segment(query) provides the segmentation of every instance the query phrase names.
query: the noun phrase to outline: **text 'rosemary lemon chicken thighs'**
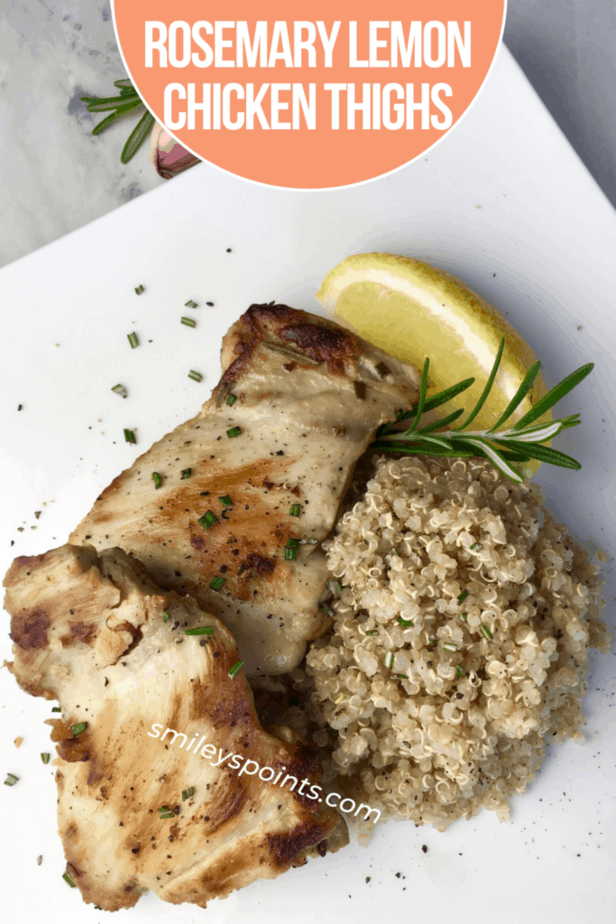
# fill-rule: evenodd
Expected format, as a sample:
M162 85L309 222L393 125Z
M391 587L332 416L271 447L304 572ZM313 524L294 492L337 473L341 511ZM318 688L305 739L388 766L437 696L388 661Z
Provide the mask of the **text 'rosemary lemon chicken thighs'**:
M222 379L198 415L158 441L104 491L69 540L76 544L90 543L99 549L116 546L134 554L162 585L193 593L201 606L220 617L233 632L248 672L286 673L295 667L303 657L307 641L320 635L328 620L318 604L324 595L327 576L325 559L319 544L331 530L356 463L383 422L393 419L398 409L411 406L418 396L418 371L326 319L281 305L252 305L230 329L222 342Z
M61 702L62 718L48 720L57 746L58 822L70 875L85 900L110 911L132 906L148 889L171 903L192 902L202 906L260 878L271 878L305 861L306 855L334 850L348 842L345 822L318 796L320 769L297 734L286 728L278 730L285 741L261 729L250 690L239 666L235 640L220 621L202 611L191 597L161 592L141 565L117 548L97 555L93 549L65 546L36 557L16 559L7 575L5 607L11 615L14 661L8 666L24 691ZM274 772L271 783L261 769L268 767ZM206 629L187 636L186 630Z

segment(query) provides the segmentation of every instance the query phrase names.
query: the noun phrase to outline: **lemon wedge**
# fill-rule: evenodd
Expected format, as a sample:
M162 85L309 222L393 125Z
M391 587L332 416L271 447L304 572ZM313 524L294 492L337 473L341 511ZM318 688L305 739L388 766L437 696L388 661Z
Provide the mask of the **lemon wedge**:
M476 378L473 385L438 411L441 417L459 407L465 407L470 411L480 396L492 368L501 339L506 341L500 366L492 389L481 411L472 424L472 430L489 429L499 418L520 386L529 367L537 360L530 347L497 310L450 273L414 258L381 253L350 255L327 274L317 294L322 306L338 323L349 328L371 343L421 370L427 356L430 360L429 396L470 377ZM540 374L529 393L506 423L507 428L518 420L548 391ZM549 411L540 421L550 421L553 415ZM538 468L538 463L529 463L531 472Z

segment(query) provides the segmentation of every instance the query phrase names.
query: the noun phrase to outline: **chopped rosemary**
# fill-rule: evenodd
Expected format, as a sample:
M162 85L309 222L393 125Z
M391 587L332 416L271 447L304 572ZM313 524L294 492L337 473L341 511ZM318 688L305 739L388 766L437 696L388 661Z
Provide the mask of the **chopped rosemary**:
M199 525L200 525L205 529L209 529L219 523L219 521L215 514L209 509L198 521Z
M52 712L61 712L61 707L52 707Z
M201 382L203 378L202 374L194 370L190 370L188 376L191 379L197 382Z
M286 547L284 551L284 559L288 561L296 560L297 556L297 549L294 547Z
M215 576L211 581L209 587L215 590L219 590L223 587L225 583L225 579L221 577Z
M18 782L19 778L15 775L11 773L7 773L7 777L4 782L5 785L9 786L13 786Z
M456 644L452 643L444 643L443 645L444 649L451 652L455 652L458 650Z
M124 428L124 433L125 441L129 443L136 444L137 440L136 441L136 436L134 430Z
M233 502L229 495L225 495L218 498L222 505L225 506L232 506Z
M235 402L237 399L235 395L231 394L229 394L226 399L226 401L227 405L231 407Z
M239 436L242 432L240 427L236 425L236 427L231 428L226 431L226 436L227 434L228 438L233 438Z
M377 630L366 630L365 634L371 636L375 635L377 634Z
M398 617L398 623L402 626L406 628L407 627L411 627L415 624L410 620L406 620L401 617Z
M78 736L84 732L88 726L88 722L81 722L77 723L71 727L71 732L74 737Z
M289 514L290 516L299 517L300 515L300 506L299 504L295 504L290 507Z
M458 597L458 602L462 603L466 598L468 595L468 590L463 590Z
M169 621L170 617L169 613L166 611L164 611L163 614L163 621L165 622Z
M171 818L175 817L175 813L168 808L165 804L158 809L160 819L164 819Z
M135 332L132 332L126 336L132 349L136 348L139 344L138 336Z
M181 316L181 323L186 326L193 328L197 327L196 326L196 322L194 319L187 317L183 316L182 318Z
M185 303L185 306L193 309L197 307L197 303L195 301L191 300L190 300Z
M471 550L475 550L479 551L483 548L482 544L479 542L474 542L470 547Z
M168 806L166 805L164 805L158 808L159 813L169 812L170 810Z
M185 630L184 634L188 636L210 635L213 634L213 627L209 626L203 626L197 627L191 629Z
M331 592L332 594L336 593L340 594L342 591L342 586L340 582L329 579L327 583L327 587Z
M76 887L68 871L65 871L65 872L62 877L67 884L72 888Z
M123 398L125 398L128 396L128 392L126 388L121 384L117 384L111 388L112 392L113 392L119 395Z
M181 471L181 480L184 480L190 478L192 473L192 469L191 468L187 468Z
M138 296L144 292L144 286L141 284L135 288L135 291Z
M385 666L392 670L393 667L394 659L394 655L392 651L385 656Z
M503 337L485 387L479 399L464 423L451 427L465 412L463 408L422 427L418 426L422 414L441 406L467 389L475 382L471 377L427 399L429 358L425 360L418 403L410 410L398 413L397 420L379 427L373 449L423 455L467 458L475 456L487 458L505 477L522 484L524 477L511 463L525 463L534 459L578 471L582 466L572 457L542 444L550 440L565 429L576 426L581 422L579 413L553 421L536 423L540 418L584 379L593 369L592 363L583 366L568 376L533 405L530 411L508 429L499 430L529 393L539 372L540 363L536 362L528 371L518 390L497 422L487 430L466 431L482 408L493 386L503 353L505 342ZM405 432L391 431L395 423L411 418L413 422Z
M228 675L231 679L235 679L238 674L243 666L244 662L243 661L239 661L229 670Z
M162 484L162 479L161 475L157 472L152 472L152 476L151 476L154 482L156 490L160 488Z
M299 545L299 540L296 538L289 538L286 545L287 548L293 548L297 549Z
M464 672L461 666L462 665L456 665L456 671L459 676L464 676Z
M481 625L481 630L486 639L491 640L493 639L493 636L490 630L485 625Z
M43 764L48 764L50 760L50 753L44 752L40 754Z
M464 621L466 622L467 620L467 613L465 612L461 614L460 618Z
M195 790L194 787L189 787L189 788L182 791L182 800L184 801L194 795Z

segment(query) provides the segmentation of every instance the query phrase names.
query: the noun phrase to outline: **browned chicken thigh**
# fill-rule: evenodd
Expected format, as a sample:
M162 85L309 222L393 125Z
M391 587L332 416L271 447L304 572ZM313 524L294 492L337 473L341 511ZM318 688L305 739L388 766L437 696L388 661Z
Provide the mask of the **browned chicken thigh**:
M222 379L198 415L158 441L107 487L69 540L75 544L91 544L100 549L116 546L134 554L163 586L191 592L203 608L216 614L233 632L248 671L275 674L290 671L302 659L307 641L320 635L328 621L321 605L328 575L320 543L331 530L357 460L369 444L378 426L417 400L419 376L417 371L326 319L280 305L253 305L231 328L222 342Z
M8 666L24 691L61 702L62 718L48 720L57 746L58 822L70 876L86 900L110 911L132 907L148 889L170 903L192 902L202 906L260 878L273 878L312 855L338 849L349 841L344 820L327 804L318 784L321 773L308 748L291 729L276 728L276 736L263 730L255 714L253 698L238 661L235 640L219 620L203 612L191 597L161 592L142 566L117 548L97 555L93 549L66 546L36 557L16 559L7 575L5 607L11 615L14 661ZM202 634L185 635L194 628L206 629Z

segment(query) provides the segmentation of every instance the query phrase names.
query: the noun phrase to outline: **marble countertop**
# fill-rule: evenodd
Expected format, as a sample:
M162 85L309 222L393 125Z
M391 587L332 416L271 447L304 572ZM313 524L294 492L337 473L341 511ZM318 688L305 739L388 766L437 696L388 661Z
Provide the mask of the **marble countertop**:
M163 183L149 163L146 144L127 166L120 163L120 153L135 117L124 125L118 124L97 137L90 134L99 117L86 112L80 96L110 94L115 79L126 76L115 41L109 0L0 0L0 142L2 149L2 171L0 175L0 266L10 263ZM505 41L575 149L612 202L616 205L616 109L614 102L616 83L616 8L612 0L509 0ZM93 264L93 274L101 271Z

